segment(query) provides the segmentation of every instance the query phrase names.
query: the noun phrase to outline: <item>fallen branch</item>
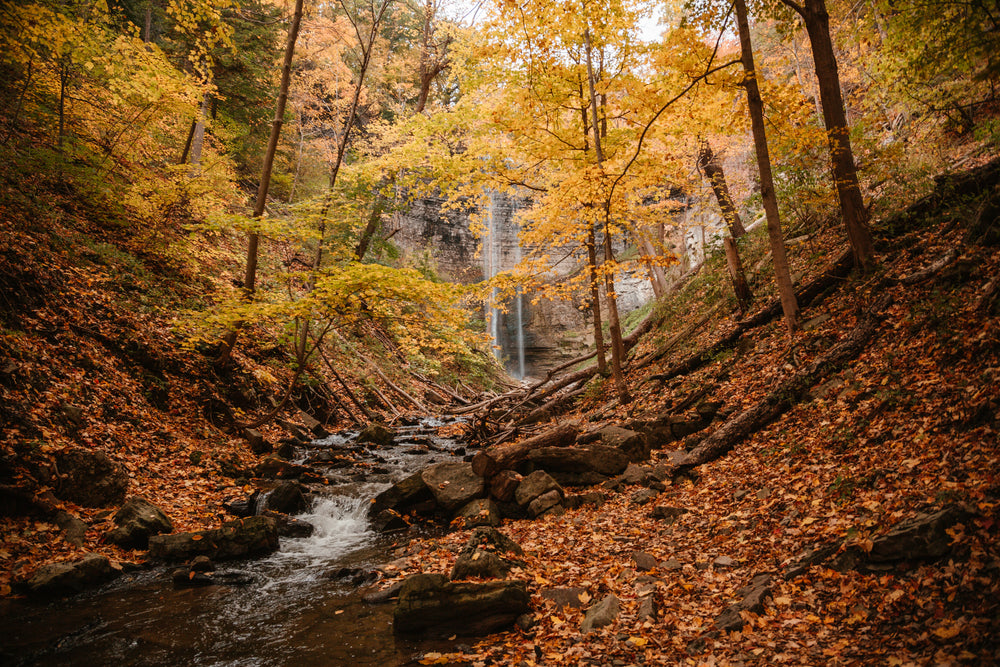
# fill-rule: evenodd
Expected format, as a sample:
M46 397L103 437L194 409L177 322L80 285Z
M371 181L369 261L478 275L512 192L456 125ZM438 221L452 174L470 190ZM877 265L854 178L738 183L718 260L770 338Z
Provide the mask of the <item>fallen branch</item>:
M667 382L675 377L688 374L698 369L720 353L733 347L742 335L750 330L761 326L769 322L782 312L780 301L775 300L752 317L738 322L736 327L728 334L708 348L692 354L663 373L652 375L648 378ZM853 266L853 257L851 251L846 251L823 272L798 291L796 295L800 308L806 308L829 287L846 278Z
M574 443L579 432L575 426L566 424L544 432L538 435L513 444L500 447L492 446L479 452L473 457L472 464L473 471L478 475L487 479L495 475L498 471L511 468L527 457L529 451L536 448L568 446Z
M959 251L953 248L947 251L939 258L928 266L903 277L897 278L888 278L887 282L891 284L914 285L924 281L932 277L956 260L959 256Z
M883 318L882 313L890 302L888 297L877 302L846 338L829 349L829 351L771 391L764 399L728 421L706 438L680 461L673 472L674 476L680 475L697 466L720 457L751 433L758 431L791 408L806 391L831 373L859 355L868 344Z

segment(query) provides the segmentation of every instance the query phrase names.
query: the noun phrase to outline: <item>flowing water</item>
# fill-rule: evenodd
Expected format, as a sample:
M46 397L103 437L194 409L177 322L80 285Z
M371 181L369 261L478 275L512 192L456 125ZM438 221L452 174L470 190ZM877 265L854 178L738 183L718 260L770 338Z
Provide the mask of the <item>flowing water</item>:
M522 258L519 239L520 229L517 219L518 201L491 190L489 197L485 234L483 240L483 262L484 276L488 281L502 271L511 268L520 262ZM517 380L524 379L526 374L524 325L523 316L524 307L522 290L518 288L505 313L497 307L497 289L492 287L486 314L487 331L497 358L504 362L507 372Z
M418 426L400 428L391 448L364 448L354 444L349 433L314 442L299 452L303 461L326 448L358 450L362 467L329 473L334 492L315 499L309 513L298 516L316 528L311 538L282 539L280 551L264 559L221 565L220 571L241 572L252 580L246 585L174 589L168 567L128 574L101 589L52 603L11 600L0 603L0 665L146 666L197 665L218 666L350 665L354 667L403 665L417 653L433 650L446 651L452 646L445 641L394 637L391 623L392 605L366 605L355 587L337 576L343 570L368 570L393 559L391 548L397 540L405 542L409 536L381 536L368 530L365 514L371 498L391 482L436 461L453 459L462 443L433 435L439 420L426 420ZM363 476L358 470L376 467L383 472Z

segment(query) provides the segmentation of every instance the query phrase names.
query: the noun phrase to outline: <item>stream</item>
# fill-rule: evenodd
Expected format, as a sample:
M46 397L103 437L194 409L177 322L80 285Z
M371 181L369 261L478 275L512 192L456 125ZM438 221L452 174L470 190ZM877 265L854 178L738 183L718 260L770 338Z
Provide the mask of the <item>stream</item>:
M217 571L249 574L248 585L174 588L170 566L126 574L102 588L55 602L0 600L0 665L71 665L75 666L146 665L161 667L172 665L249 666L312 665L390 666L408 664L419 652L455 650L450 642L396 637L392 630L392 604L370 605L363 602L355 585L336 577L343 568L369 570L394 559L393 546L409 536L383 536L368 530L366 512L370 499L393 482L437 461L451 460L465 452L458 440L436 436L436 429L451 422L430 418L414 425L396 428L393 445L383 448L355 444L356 433L344 432L296 449L296 462L316 460L322 451L351 451L357 465L330 469L315 466L330 479L330 491L314 499L310 511L297 517L315 526L311 538L282 538L279 552L260 560L219 563Z

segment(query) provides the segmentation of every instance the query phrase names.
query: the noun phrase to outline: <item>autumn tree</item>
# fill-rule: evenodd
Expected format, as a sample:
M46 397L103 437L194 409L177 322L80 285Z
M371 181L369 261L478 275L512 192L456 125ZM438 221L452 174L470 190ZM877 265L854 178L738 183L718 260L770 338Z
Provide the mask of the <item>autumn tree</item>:
M824 122L826 126L832 176L839 200L842 218L857 266L867 273L873 271L877 262L868 222L868 211L864 204L850 139L850 132L845 111L825 0L802 0L801 4L793 0L780 0L802 17L810 39Z
M766 216L776 282L786 326L791 333L798 328L799 310L790 274L781 227L764 124L764 111L758 83L760 75L755 66L750 34L748 15L745 0L734 0L745 77L744 81L751 120L754 143L761 183L761 192Z

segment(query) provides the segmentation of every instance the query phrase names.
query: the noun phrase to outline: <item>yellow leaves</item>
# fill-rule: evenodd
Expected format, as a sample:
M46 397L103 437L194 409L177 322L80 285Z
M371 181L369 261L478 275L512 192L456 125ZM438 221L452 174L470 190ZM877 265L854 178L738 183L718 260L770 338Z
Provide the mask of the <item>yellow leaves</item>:
M952 639L961 633L962 629L962 624L946 622L933 630L933 634L939 638L945 640Z

